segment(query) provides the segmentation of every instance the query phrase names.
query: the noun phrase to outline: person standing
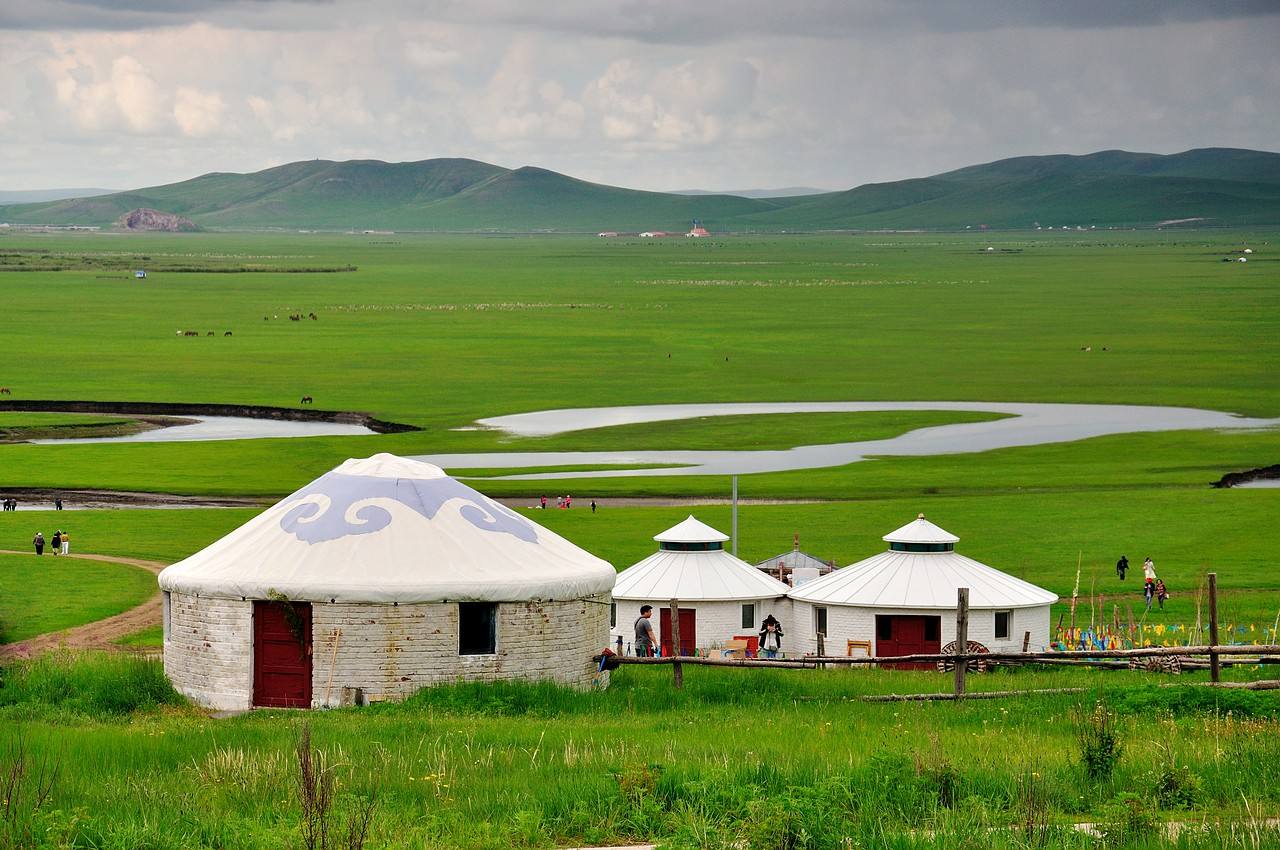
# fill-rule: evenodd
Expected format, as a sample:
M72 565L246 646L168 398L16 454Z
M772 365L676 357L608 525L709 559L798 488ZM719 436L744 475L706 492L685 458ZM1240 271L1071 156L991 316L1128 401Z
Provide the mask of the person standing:
M60 554L61 548L61 530L56 530L51 540L51 547L52 553L56 556Z
M597 511L597 505L593 498L590 504L590 509L593 514Z
M764 658L769 659L777 658L781 648L781 641L783 634L780 622L770 613L762 623L762 629L759 634L759 648Z
M547 498L545 494L540 497L540 508L545 511L547 504Z
M57 495L54 502L56 512L57 511L63 511L63 503L61 497Z
M1143 564L1144 580L1148 582L1154 582L1157 577L1153 561L1149 555L1145 559Z
M65 532L63 532L61 538L61 551L62 555L69 555L69 535Z
M35 550L35 554L38 556L43 554L45 542L42 532L37 531L33 539L33 543Z
M636 655L640 657L650 657L654 655L655 640L653 627L651 621L653 606L645 604L640 608L640 615L634 623L634 643Z
M1122 582L1125 578L1126 573L1129 567L1129 563L1126 556L1122 554L1121 558L1116 562L1116 573Z

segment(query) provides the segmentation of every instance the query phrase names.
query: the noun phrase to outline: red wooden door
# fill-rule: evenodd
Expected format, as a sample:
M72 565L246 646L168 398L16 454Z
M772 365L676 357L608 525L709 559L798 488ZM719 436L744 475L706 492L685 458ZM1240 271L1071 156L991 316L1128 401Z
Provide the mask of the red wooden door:
M312 612L310 603L282 603L265 601L254 601L253 686L253 706L310 708L312 696ZM303 641L297 640L283 607L287 604L291 604L301 622Z
M679 608L680 617L679 621L680 631L680 655L691 656L695 654L697 644L696 633L696 609ZM660 643L662 655L667 656L672 655L671 626L670 608L660 608Z
M915 654L935 654L940 652L940 616L876 615L877 638L875 655L880 656L897 656ZM936 669L936 665L931 663L904 663L885 666L897 669Z

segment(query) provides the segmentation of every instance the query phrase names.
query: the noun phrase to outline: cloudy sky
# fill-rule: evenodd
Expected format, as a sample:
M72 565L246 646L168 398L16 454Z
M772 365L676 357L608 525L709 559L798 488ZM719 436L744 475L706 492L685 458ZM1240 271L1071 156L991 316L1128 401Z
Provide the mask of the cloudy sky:
M653 189L736 189L804 185L834 188L927 174L1008 156L1120 148L1167 153L1205 145L1280 149L1280 0L1055 0L824 0L785 2L774 0L419 0L0 0L0 190L92 186L125 188L169 182L211 171L249 171L304 158L411 160L461 155L509 166L532 164L607 183Z

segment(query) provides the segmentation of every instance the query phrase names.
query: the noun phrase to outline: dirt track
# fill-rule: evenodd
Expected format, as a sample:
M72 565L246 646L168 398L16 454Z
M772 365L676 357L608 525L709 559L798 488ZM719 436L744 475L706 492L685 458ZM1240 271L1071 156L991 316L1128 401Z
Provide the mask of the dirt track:
M28 658L40 653L59 648L78 649L121 649L113 644L115 640L159 623L161 619L162 605L158 588L154 595L136 607L107 618L60 631L43 634L12 644L0 645L0 661L15 658ZM135 566L158 574L168 564L149 560L89 554L72 554L67 557ZM24 551L0 550L4 554L29 554Z

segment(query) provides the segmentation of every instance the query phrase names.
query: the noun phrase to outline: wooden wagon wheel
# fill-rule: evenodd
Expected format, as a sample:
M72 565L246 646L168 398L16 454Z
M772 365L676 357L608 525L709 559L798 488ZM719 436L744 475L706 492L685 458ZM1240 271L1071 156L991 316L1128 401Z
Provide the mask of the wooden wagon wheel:
M967 661L967 670L971 672L985 672L994 666L994 662L972 656L978 656L989 653L989 649L979 642L970 640L966 644L966 654L970 656ZM943 672L949 672L955 670L955 660L939 660L937 665L939 670ZM941 648L940 654L956 655L956 643L952 641Z
M1131 658L1128 663L1128 668L1134 670L1144 670L1150 672L1167 673L1177 675L1182 672L1183 656L1153 656L1137 658Z

